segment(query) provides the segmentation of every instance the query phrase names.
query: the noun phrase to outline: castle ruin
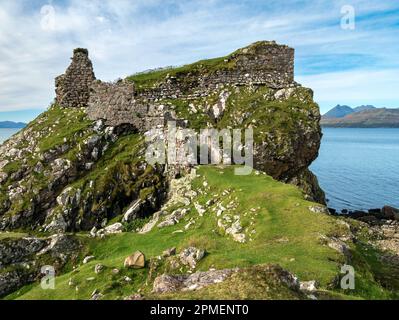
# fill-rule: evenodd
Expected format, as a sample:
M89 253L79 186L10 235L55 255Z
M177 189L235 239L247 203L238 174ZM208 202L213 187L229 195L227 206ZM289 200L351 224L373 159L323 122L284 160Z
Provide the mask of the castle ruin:
M222 86L264 85L276 90L289 87L296 86L294 79L294 49L284 45L279 45L272 41L254 43L248 47L239 50L227 57L221 64L226 66L210 72L199 73L191 72L174 77L167 77L152 87L145 89L137 90L135 83L128 80L122 80L115 83L106 83L96 79L93 71L93 67L86 49L75 49L71 64L65 74L56 78L56 103L63 107L86 107L87 114L91 120L103 119L107 125L114 126L125 124L132 124L140 131L145 131L158 125L163 125L166 120L174 118L173 112L166 110L164 106L153 102L168 98L178 98L193 99L206 96Z

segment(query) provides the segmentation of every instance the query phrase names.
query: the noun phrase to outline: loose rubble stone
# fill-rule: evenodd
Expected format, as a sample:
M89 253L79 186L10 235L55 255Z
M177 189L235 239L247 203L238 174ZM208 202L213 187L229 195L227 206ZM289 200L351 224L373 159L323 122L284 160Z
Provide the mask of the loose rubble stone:
M110 235L122 233L124 230L124 228L122 224L120 223L116 223L111 225L97 231L96 234L97 237L101 237L106 235Z
M101 273L104 269L105 268L104 265L100 264L96 264L94 268L94 272L97 274Z
M92 295L90 300L101 300L103 298L103 294L99 293L95 293L97 294Z
M187 265L193 269L196 267L197 262L198 262L205 256L205 252L204 250L193 247L189 247L189 248L184 249L179 255L180 260L183 265Z
M156 212L152 217L151 220L140 229L138 233L141 234L145 234L151 231L155 226L158 222L161 216L165 215L165 213L161 211L158 211L160 212Z
M162 253L162 256L166 258L167 257L168 257L172 256L176 254L176 248L174 247L172 248L170 248L166 250Z
M169 215L165 216L164 220L158 224L158 228L162 228L174 225L178 223L188 212L188 210L184 208L179 208L174 211Z
M311 212L316 213L320 213L329 214L329 212L327 208L328 207L320 206L310 206L309 209Z
M313 280L314 281L308 281L300 282L300 289L301 291L312 292L317 291L318 287L318 285L317 281Z
M125 222L129 222L135 218L136 218L137 214L140 210L143 203L144 202L140 199L139 199L135 201L125 213L123 217L123 221Z
M83 264L86 264L92 260L95 259L95 256L86 256L83 260Z
M124 300L139 301L144 300L144 297L140 294L134 294L128 297L124 298Z
M124 264L125 268L136 268L134 269L144 268L145 266L145 257L143 253L139 251L136 251L135 253L130 256L126 258Z

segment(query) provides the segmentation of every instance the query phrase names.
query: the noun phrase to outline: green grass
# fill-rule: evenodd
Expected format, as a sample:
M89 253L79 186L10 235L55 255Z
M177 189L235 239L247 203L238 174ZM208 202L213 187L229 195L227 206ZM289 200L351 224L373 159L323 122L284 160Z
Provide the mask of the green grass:
M4 173L11 174L16 172L21 168L22 162L22 161L14 161L9 163L2 169Z
M244 54L244 50L248 54L255 54L259 46L264 46L266 42L264 41L259 41L248 46L248 47L240 49L226 56L211 59L207 59L178 67L169 67L161 69L146 71L129 76L127 80L135 83L137 91L146 90L154 88L160 84L165 82L167 76L174 77L183 83L187 81L195 81L199 75L209 75L218 71L225 70L230 70L236 68L237 55Z
M168 75L172 77L183 78L188 75L203 74L208 73L212 73L218 70L229 69L234 67L235 63L229 60L229 56L211 59L203 60L190 64L179 67L169 67L164 69L148 71L149 72L138 73L128 77L127 76L127 80L135 83L138 90L143 90L150 89L159 84L165 81L165 80Z
M265 133L272 133L279 136L277 141L282 144L285 140L289 141L297 132L298 123L317 125L317 122L310 121L308 113L318 110L318 106L313 101L306 89L302 88L297 88L290 99L283 101L278 101L264 98L271 94L271 89L265 87L261 87L256 89L245 87L231 93L227 102L227 107L222 118L218 123L218 129L226 128L230 126L244 128L253 127L254 131L254 142L259 143L264 142L266 138ZM280 148L281 155L285 154L284 148Z
M53 131L42 139L41 140L39 146L41 152L47 151L57 146L64 144L65 142L69 142L78 140L83 141L84 137L84 132L93 122L87 119L85 111L78 108L61 108L55 105L39 117L43 119L43 122L39 123L38 120L29 125L34 127L35 131L47 130L49 128Z
M243 226L249 228L251 219L250 209L260 207L258 214L252 214L256 233L252 240L240 245L218 229L216 215L209 209L201 219L191 205L190 213L177 225L161 229L155 227L149 234L142 235L130 232L108 237L104 239L91 239L84 235L80 236L86 247L86 253L93 255L97 258L86 265L79 265L76 272L72 272L58 276L56 282L56 290L44 291L36 284L20 290L20 295L15 293L7 298L30 299L89 299L92 292L97 289L104 294L104 299L120 299L139 291L149 298L176 299L198 299L202 298L213 299L296 299L304 297L280 286L273 285L262 272L262 264L278 264L297 275L301 281L316 280L321 284L320 296L324 299L380 299L396 297L388 290L383 288L374 276L375 269L381 267L361 249L353 246L354 256L352 263L356 270L356 291L331 290L330 286L345 261L343 256L319 241L321 235L336 236L345 235L348 231L338 219L327 215L311 213L308 208L312 203L304 200L300 191L295 187L278 182L265 175L235 176L233 167L203 166L197 171L200 176L193 181L194 191L201 188L205 178L210 187L206 194L198 196L196 201L203 203L218 194L223 205L230 201L229 196L221 196L222 192L228 189L232 198L237 198L239 205L235 211L240 214ZM151 293L153 280L157 274L162 274L167 268L162 264L149 278L149 267L141 270L127 270L123 268L124 259L138 249L144 253L148 262L170 247L177 247L178 252L189 245L206 249L207 255L198 265L198 270L233 268L245 268L246 272L231 280L199 291L166 295L155 295ZM188 220L193 217L197 219L195 226L181 233L174 233L174 231L183 230ZM96 263L104 264L107 269L97 276L93 270ZM122 273L115 275L110 271L114 268L120 269ZM67 284L72 277L74 284L72 288ZM122 279L127 276L133 280L128 283ZM229 291L229 287L235 287L234 293ZM269 288L266 294L261 288ZM90 277L94 277L94 281L87 281Z
M31 285L8 297L22 299L88 299L95 288L104 294L104 299L120 299L140 290L150 298L189 298L196 299L200 298L219 299L224 298L245 299L265 299L304 298L284 288L279 289L268 282L261 272L257 277L256 266L267 264L278 264L299 276L300 280L319 280L326 299L335 299L372 298L376 299L393 298L391 292L383 288L374 277L376 270L382 267L375 258L374 253L370 248L366 255L364 248L354 248L354 262L356 269L356 290L352 292L332 291L328 288L344 262L343 257L335 251L322 244L319 235L343 235L346 231L336 218L310 212L308 208L311 203L304 200L300 191L296 188L276 181L265 175L235 176L233 173L234 167L218 167L206 166L199 169L200 177L193 182L194 189L200 189L204 178L212 188L204 195L198 196L196 200L203 204L214 195L220 195L220 201L225 205L229 200L227 196L221 197L223 191L228 189L232 198L237 197L239 205L235 213L241 213L243 226L248 226L251 219L242 213L248 213L250 208L261 208L254 217L256 233L252 241L242 244L237 243L217 229L217 217L209 209L203 218L198 218L194 208L190 207L190 214L177 225L162 229L154 228L150 233L143 235L130 232L101 239L91 239L84 235L79 236L86 245L86 252L95 256L95 260L86 265L80 265L76 271L61 275L56 279L56 290L44 291L37 285ZM148 262L151 257L159 256L166 248L175 247L179 250L192 245L203 248L207 253L206 257L198 264L198 270L207 270L212 267L217 269L238 267L245 268L247 277L239 276L233 283L227 282L195 292L158 296L151 294L153 280L156 274L149 278L149 269L135 270L127 270L123 268L124 258L137 250L144 252ZM181 233L172 233L184 228L185 222L192 217L197 217L197 222L193 228ZM99 275L95 275L93 268L96 263L103 263L107 268ZM122 271L116 275L110 271L116 267ZM237 286L233 294L229 293L228 287ZM263 287L271 287L267 294L261 291ZM126 275L133 280L128 283L123 280ZM68 286L69 279L73 280L74 286ZM162 266L158 271L159 275L164 270ZM379 274L390 271L385 268ZM92 281L86 280L95 277Z
M0 232L0 240L9 239L21 238L27 236L27 234L26 233L10 232Z
M96 260L78 268L79 272L61 275L57 279L56 290L49 292L44 291L36 285L17 298L24 299L88 299L94 288L104 292L107 299L114 299L131 294L140 288L148 294L152 290L151 283L145 285L148 270L123 270L123 259L136 250L142 250L148 259L161 254L165 249L175 246L180 250L190 245L201 247L207 250L207 256L198 266L199 270L207 270L211 267L220 268L247 267L268 263L277 263L295 273L303 280L318 279L325 287L336 274L342 258L338 253L320 243L317 235L341 232L340 228L330 216L316 215L308 210L310 203L302 199L301 192L294 187L282 184L265 175L235 176L232 167L221 169L214 167L200 167L199 174L207 179L212 187L208 195L197 198L202 203L212 195L231 189L234 195L238 197L240 204L236 211L243 213L253 207L261 207L255 223L257 233L253 241L241 245L216 230L216 216L209 212L197 222L194 228L182 233L172 233L184 227L184 220L174 226L162 229L155 228L150 233L143 235L132 233L126 233L101 240L93 240L82 236L88 247L87 252L95 256ZM98 276L93 273L94 265L100 262L108 269ZM67 284L71 277L79 288L78 292ZM119 275L111 275L111 268L120 268L124 272ZM203 180L199 177L193 184L198 189ZM133 281L127 284L122 280L123 276L129 276ZM191 207L191 212L186 219L197 215ZM91 277L95 277L95 281L85 281Z

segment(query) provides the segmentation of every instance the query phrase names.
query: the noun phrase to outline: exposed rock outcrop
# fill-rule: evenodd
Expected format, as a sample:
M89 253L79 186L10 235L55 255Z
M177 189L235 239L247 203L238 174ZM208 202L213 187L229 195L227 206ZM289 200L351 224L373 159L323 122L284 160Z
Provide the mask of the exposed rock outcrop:
M189 291L198 290L213 284L221 283L236 270L216 270L204 272L197 272L193 274L185 275L170 275L164 274L158 277L154 280L153 289L153 293L167 293L179 291Z
M7 239L0 240L0 297L4 296L14 291L27 284L39 279L41 274L41 268L47 265L54 267L56 273L62 269L66 263L75 261L78 257L81 245L79 241L74 236L60 235L54 235L48 238L39 238L31 237L27 238Z

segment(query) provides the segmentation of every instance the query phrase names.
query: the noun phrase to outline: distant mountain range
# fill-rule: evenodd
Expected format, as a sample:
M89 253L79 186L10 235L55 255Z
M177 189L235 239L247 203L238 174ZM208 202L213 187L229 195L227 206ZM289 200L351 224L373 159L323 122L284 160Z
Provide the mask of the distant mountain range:
M344 105L338 105L324 115L322 116L321 123L322 127L399 127L399 109L377 108L371 105L364 105L354 108Z
M26 125L26 123L18 122L9 121L5 121L1 122L0 120L0 128L24 128Z
M349 107L351 106L343 105L338 105L326 113L323 117L326 118L342 118L350 114L363 111L365 110L376 109L374 106L370 105L364 105L354 108Z

